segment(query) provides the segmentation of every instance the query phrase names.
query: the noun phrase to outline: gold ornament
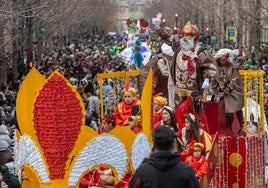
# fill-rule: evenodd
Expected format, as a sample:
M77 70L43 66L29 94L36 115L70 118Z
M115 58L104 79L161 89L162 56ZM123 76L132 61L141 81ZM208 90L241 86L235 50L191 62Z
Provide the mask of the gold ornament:
M232 166L237 168L237 167L241 165L243 161L242 156L238 153L232 153L229 157L229 162Z
M234 183L232 186L232 188L239 188L239 187L238 183Z

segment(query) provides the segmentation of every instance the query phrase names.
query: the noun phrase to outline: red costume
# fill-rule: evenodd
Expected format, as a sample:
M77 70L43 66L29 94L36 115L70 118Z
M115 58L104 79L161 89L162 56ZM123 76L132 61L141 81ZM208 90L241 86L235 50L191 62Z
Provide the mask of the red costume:
M194 97L190 96L178 106L175 111L175 115L177 123L178 123L179 129L180 131L184 126L185 128L185 119L188 114L191 113L195 115L199 123L203 129L209 133L209 129L206 115L204 110L199 111L201 112L196 112L194 108L194 105L193 98Z
M143 131L142 127L137 127L131 130L136 134L143 132Z
M202 178L207 174L208 168L208 162L204 155L200 156L202 157L197 158L191 155L187 157L186 158L184 162L193 168L193 169L196 173L196 176L200 178Z
M190 166L192 167L195 172L197 177L200 178L202 178L207 174L208 170L208 162L206 158L202 153L204 150L204 145L201 143L193 143L191 147L190 146L190 151L193 153L187 157L186 158L184 162Z
M116 118L116 125L124 126L124 122L131 116L131 107L138 104L140 102L137 100L132 100L134 101L130 104L128 104L123 101L118 104L115 108L113 114Z
M158 124L159 124L159 123L162 119L162 109L158 110L158 111L153 113L153 118L152 116L153 120L153 125Z
M140 104L140 101L136 99L136 91L135 89L130 87L130 82L127 82L125 87L122 91L123 101L118 103L114 110L113 114L116 118L115 124L121 126L125 126L126 121L128 120L132 113L132 106L136 106L136 105Z
M115 185L114 188L128 188L128 183L130 180L132 176L132 174L130 173L126 173L120 182Z
M81 179L79 183L79 188L88 188L90 186L95 186L102 187L102 182L100 178L100 174L99 174L98 170L93 170L95 171L92 171L84 175Z
M163 121L161 120L159 121L155 124L153 126L153 130L154 130L158 127L162 125L164 125Z

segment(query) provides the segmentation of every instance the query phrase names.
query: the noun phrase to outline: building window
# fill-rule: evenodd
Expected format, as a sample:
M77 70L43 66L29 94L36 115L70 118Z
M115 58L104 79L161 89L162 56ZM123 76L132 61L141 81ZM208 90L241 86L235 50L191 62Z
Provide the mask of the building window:
M268 43L268 28L266 27L267 28L262 28L261 31L261 37L260 42L263 43Z

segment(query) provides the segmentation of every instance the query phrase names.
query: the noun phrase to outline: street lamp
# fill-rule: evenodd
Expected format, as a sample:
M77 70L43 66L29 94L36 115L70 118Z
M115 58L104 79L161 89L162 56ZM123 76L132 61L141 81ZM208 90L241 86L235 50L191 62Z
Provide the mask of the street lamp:
M178 27L178 14L176 12L175 17L175 26Z
M162 21L162 25L164 28L166 21L167 20L163 18Z
M175 17L175 23L174 30L175 34L177 34L178 28L178 14L176 12Z
M206 27L206 43L207 45L210 44L210 38L209 40L210 36L210 28L208 27Z

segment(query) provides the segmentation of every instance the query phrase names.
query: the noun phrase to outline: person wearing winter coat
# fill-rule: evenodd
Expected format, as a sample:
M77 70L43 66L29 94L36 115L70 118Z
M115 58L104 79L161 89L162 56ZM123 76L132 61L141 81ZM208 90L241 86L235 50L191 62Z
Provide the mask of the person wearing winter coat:
M174 151L176 144L175 139L176 136L174 130L168 127L164 126L160 126L155 129L153 135L153 142L154 146L151 151L140 166L136 171L133 176L129 183L129 188L161 188L165 187L172 188L200 188L200 185L196 176L192 168L180 160L178 156Z

